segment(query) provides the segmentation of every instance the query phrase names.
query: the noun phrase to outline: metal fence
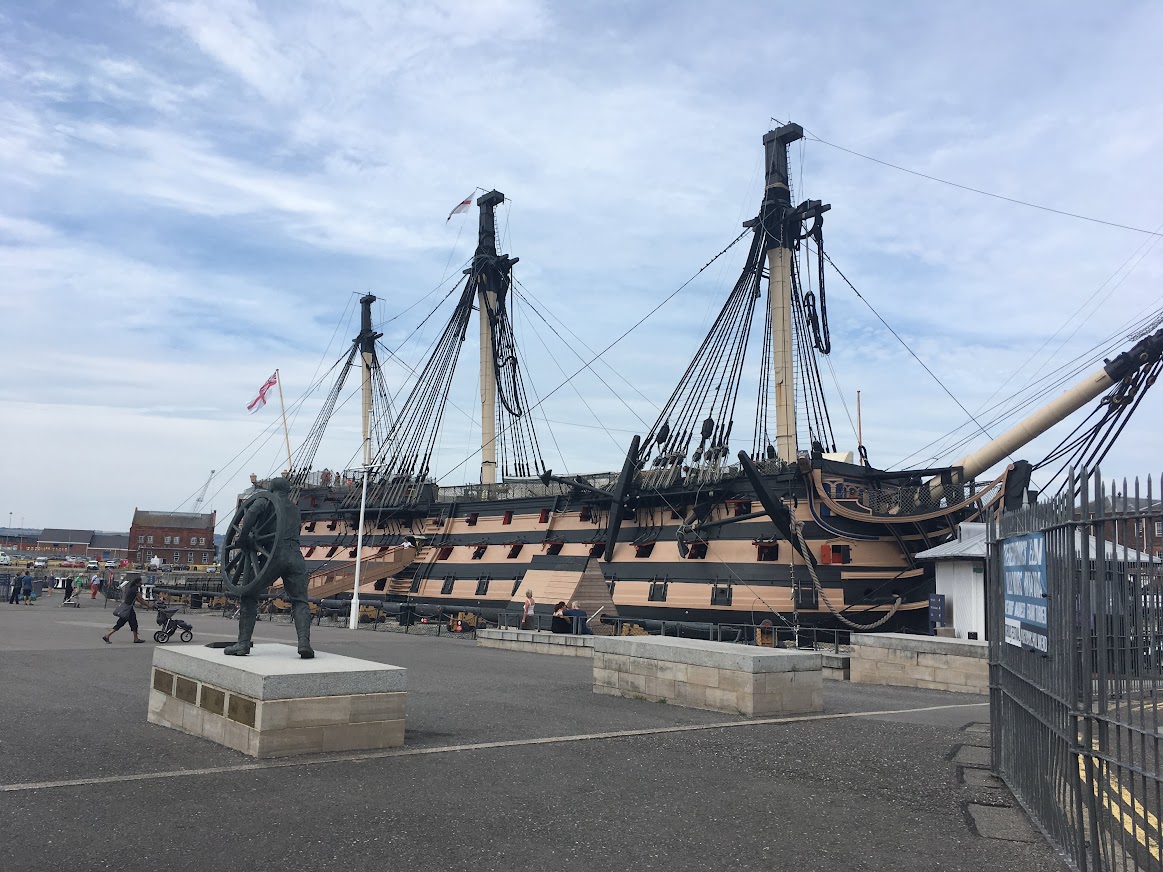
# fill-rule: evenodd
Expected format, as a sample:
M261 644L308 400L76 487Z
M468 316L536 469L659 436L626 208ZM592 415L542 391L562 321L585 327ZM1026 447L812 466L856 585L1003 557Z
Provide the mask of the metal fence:
M988 603L993 765L1035 822L1072 867L1081 870L1162 870L1160 822L1163 812L1160 754L1163 740L1160 690L1163 680L1163 507L1150 481L1104 485L1098 472L1070 476L1064 496L1003 515L990 531Z

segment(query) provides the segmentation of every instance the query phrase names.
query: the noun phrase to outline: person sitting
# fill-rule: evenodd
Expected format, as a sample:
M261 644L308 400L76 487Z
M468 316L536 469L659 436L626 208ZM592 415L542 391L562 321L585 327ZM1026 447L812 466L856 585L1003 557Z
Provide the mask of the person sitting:
M551 629L553 633L570 634L573 632L572 623L569 617L565 616L565 601L560 601L555 605L551 621Z
M580 608L577 601L573 601L570 605L570 608L564 610L563 614L570 619L573 625L572 632L584 635L593 635L592 631L588 625L588 616L586 612Z

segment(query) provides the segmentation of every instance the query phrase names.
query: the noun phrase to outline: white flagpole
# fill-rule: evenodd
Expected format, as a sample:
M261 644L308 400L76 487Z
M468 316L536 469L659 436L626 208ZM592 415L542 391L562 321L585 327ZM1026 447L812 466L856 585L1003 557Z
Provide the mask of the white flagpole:
M359 594L362 560L362 544L366 504L367 483L369 476L369 467L364 467L360 510L359 517L359 526L357 536L357 549L354 585L349 617L349 629L357 629L359 616Z
M287 473L289 477L293 471L289 438L289 432L287 424L280 371L276 368L276 381L278 385L286 445L288 460Z

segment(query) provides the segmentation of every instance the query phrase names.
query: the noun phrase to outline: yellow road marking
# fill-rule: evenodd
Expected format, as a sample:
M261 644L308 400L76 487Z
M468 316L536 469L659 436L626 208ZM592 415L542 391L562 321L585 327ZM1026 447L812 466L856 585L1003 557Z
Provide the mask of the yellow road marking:
M1116 783L1116 778L1107 771L1106 778L1109 789L1100 785L1098 778L1092 781L1088 774L1085 758L1079 754L1078 761L1080 773L1083 783L1090 782L1095 796L1111 815L1133 839L1147 849L1153 858L1159 860L1161 856L1159 842L1147 834L1151 831L1140 825L1131 813L1123 808L1112 794L1112 790L1117 791L1127 805L1134 804L1134 810L1158 832L1158 818L1145 810L1143 806L1131 798L1128 792Z

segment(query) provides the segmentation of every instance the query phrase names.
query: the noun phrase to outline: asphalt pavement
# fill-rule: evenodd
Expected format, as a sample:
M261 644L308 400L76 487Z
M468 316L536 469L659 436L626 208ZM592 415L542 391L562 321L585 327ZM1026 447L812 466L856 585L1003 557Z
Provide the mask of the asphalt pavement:
M125 628L106 646L99 637L113 622L101 599L65 609L50 597L32 606L0 606L0 837L7 869L40 870L372 869L627 869L1056 870L1063 868L1002 785L988 773L988 706L984 697L826 681L824 714L765 721L592 694L590 660L482 649L466 638L323 626L312 630L316 648L409 668L406 746L396 750L261 761L145 721L153 641L134 646ZM196 645L233 638L233 623L215 614L192 613ZM293 641L293 627L262 621L254 634L259 641ZM141 636L149 640L157 624L144 612Z

